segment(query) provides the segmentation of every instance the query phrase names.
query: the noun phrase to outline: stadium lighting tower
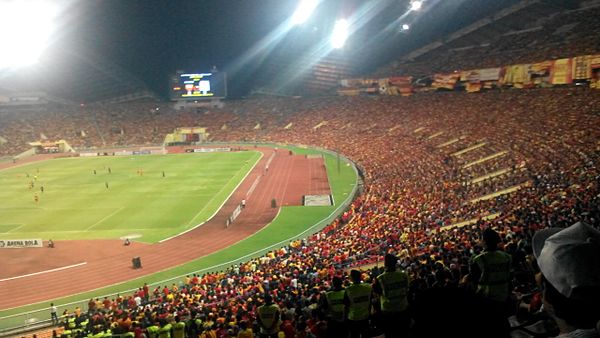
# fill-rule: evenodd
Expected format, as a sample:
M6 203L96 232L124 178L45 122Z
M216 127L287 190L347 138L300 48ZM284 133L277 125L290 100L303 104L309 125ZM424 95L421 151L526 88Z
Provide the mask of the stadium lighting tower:
M343 47L347 39L348 35L348 23L346 19L341 19L336 21L331 38L331 43L333 48L338 49Z
M402 30L405 31L410 29L410 26L407 24L403 24L402 26Z
M423 4L423 2L419 0L415 0L410 3L410 10L415 11L416 11L420 10Z
M318 0L302 0L292 17L291 21L293 25L298 25L303 23L308 20L308 19L314 10L317 6L319 2Z
M2 46L2 52L0 52L0 70L30 65L36 63L44 50L52 33L54 17L56 13L55 9L50 2L42 1L31 2L31 1L18 0L16 1L0 1L0 46Z

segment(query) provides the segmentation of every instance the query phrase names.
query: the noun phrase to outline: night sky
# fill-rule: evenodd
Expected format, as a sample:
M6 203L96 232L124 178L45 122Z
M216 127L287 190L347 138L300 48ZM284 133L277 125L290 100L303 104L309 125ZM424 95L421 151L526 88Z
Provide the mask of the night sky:
M355 74L372 71L406 52L469 24L475 20L516 2L516 0L426 0L423 11L409 15L401 22L397 20L408 8L409 0L323 0L309 21L280 36L280 40L257 53L248 53L266 36L287 20L293 13L299 0L218 0L206 1L144 0L90 0L80 1L56 0L62 7L53 41L43 55L43 59L34 69L22 70L21 79L31 76L30 72L38 72L46 79L45 86L64 89L62 93L76 93L77 87L94 79L94 72L112 73L121 72L166 97L168 89L168 77L177 70L208 71L214 65L229 74L231 92L234 96L245 95L253 86L252 78L268 66L268 56L277 53L280 62L292 64L295 57L327 40L335 19L355 14L371 7L369 19L362 26L357 28L342 52L353 62ZM411 23L411 31L399 33L398 24Z

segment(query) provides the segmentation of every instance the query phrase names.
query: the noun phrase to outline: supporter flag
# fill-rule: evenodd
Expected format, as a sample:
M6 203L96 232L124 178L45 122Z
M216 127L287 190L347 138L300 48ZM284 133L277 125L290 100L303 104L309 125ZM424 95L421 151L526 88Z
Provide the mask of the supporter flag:
M389 84L393 87L398 88L395 91L396 95L399 90L400 95L404 96L408 96L412 95L413 91L412 82L412 77L410 76L404 76L402 77L390 77L389 80Z
M4 144L8 142L4 137L0 136L0 145Z
M340 81L340 83L342 87L351 88L362 87L364 84L364 80L362 79L344 79Z
M40 139L45 140L47 140L48 139L44 133L40 133Z
M285 126L284 129L287 130L291 129L291 128L293 124L291 121L290 123Z
M386 78L381 78L383 79L379 79L379 90L380 94L388 95L391 93L388 93L388 79Z
M600 69L600 54L598 55L590 55L589 58L589 62L591 69Z
M503 81L504 84L512 85L516 87L521 87L525 84L530 84L530 75L528 71L530 65L526 64L520 64L518 65L514 65L506 66Z
M81 130L80 135L82 137L86 137L87 135L85 131L83 130Z
M549 83L549 79L550 71L553 65L553 61L545 61L537 63L531 64L529 69L530 77L533 83L537 85L544 83Z
M253 129L255 130L259 130L261 127L260 123L257 123L254 127Z
M572 78L576 80L583 80L590 79L592 74L591 61L592 55L583 55L585 56L580 56L572 58Z
M227 130L227 128L228 128L226 124L223 124L221 128L221 130Z
M436 74L434 75L434 79L432 85L433 88L439 89L441 88L453 90L455 86L460 77L461 73L452 73L450 74Z
M460 80L464 82L476 83L484 81L498 81L500 77L501 67L493 68L478 69L466 71L461 72Z
M559 59L554 61L550 74L550 83L555 84L567 84L572 83L571 64L571 58L567 58L563 59Z
M466 83L466 91L469 93L477 92L481 91L482 87L482 83L480 82L476 82L478 83Z
M493 87L494 82L490 81L487 81L483 82L483 88L486 89L492 89Z
M590 58L591 75L590 86L592 88L600 89L600 55L591 55Z

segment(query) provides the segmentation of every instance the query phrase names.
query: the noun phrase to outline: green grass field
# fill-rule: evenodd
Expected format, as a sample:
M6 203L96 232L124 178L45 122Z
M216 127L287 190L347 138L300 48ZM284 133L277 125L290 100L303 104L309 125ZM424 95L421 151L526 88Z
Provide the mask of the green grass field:
M332 155L323 153L325 159L329 182L335 202L335 206L311 207L294 206L281 208L279 215L267 226L255 234L229 247L209 255L169 269L158 273L99 289L58 299L54 299L13 309L0 310L0 328L15 327L33 318L48 319L48 303L52 301L57 304L60 312L66 308L71 310L76 306L86 307L87 301L92 297L99 297L129 290L136 289L146 281L150 286L169 284L178 281L181 276L192 273L221 270L236 262L245 261L252 257L259 256L271 248L288 244L292 238L301 238L320 229L344 210L344 206L351 202L352 192L357 183L357 177L355 169L349 164ZM311 154L322 153L315 149L291 147L286 147L298 154ZM0 171L0 179L5 172Z
M31 238L56 239L90 239L136 237L138 241L153 242L175 235L207 220L216 212L262 155L258 151L242 152L204 153L185 154L55 159L0 171L0 238L5 239ZM34 202L37 194L39 201ZM30 188L31 181L35 185Z

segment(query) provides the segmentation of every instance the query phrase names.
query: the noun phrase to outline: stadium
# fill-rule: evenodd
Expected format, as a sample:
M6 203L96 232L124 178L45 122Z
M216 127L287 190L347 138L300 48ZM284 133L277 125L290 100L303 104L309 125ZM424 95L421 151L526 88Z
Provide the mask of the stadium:
M297 0L249 2L221 1L175 1L152 5L136 1L0 1L0 337L376 337L600 337L600 75L600 0L419 1Z

